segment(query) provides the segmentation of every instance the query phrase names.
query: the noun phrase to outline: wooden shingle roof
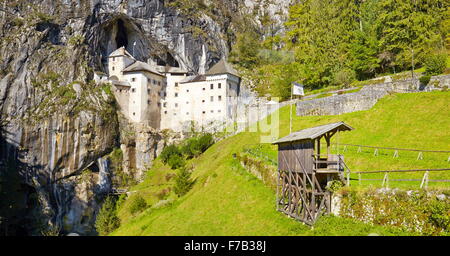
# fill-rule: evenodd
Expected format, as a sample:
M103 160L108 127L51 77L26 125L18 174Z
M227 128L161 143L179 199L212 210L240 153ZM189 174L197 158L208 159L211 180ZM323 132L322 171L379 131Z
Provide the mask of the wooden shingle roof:
M273 144L278 144L288 142L303 140L310 140L315 139L329 132L334 130L345 131L353 130L353 128L343 122L336 122L338 123L333 123L319 126L315 127L309 128L295 132L292 133L272 143Z

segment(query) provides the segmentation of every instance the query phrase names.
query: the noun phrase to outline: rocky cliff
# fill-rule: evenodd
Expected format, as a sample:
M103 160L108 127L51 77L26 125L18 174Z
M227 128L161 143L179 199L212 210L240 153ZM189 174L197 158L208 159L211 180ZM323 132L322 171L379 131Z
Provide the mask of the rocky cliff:
M207 1L121 0L30 0L22 1L0 0L0 200L0 232L7 234L39 234L43 231L75 232L89 234L95 232L92 225L101 200L111 185L106 156L115 148L122 147L125 172L134 169L145 169L163 147L163 135L146 127L131 127L118 121L114 100L107 86L96 85L91 82L94 70L105 71L106 56L122 45L140 61L151 59L159 63L177 66L196 72L202 72L222 58L227 56L233 42L235 33L242 25L262 27L257 21L246 22L251 11L257 16L267 9L275 14L278 2L283 2L282 9L286 10L288 1L211 0ZM260 2L272 2L261 8ZM123 130L132 130L127 136Z

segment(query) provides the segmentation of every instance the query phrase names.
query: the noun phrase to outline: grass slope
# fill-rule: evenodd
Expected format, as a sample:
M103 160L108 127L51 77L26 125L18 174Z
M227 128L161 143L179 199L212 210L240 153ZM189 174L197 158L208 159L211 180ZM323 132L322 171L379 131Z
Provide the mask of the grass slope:
M219 142L206 151L202 156L189 162L195 167L193 175L197 180L193 189L186 195L163 207L152 207L136 216L130 216L126 209L127 201L120 207L119 214L123 225L111 235L366 235L373 232L383 235L410 235L398 229L375 226L337 217L325 216L320 219L313 230L304 225L289 218L275 210L275 193L245 171L232 157L232 153L241 152L246 147L258 145L261 133L244 132ZM342 120L354 127L354 131L341 134L339 140L346 143L442 150L448 150L450 139L449 133L450 121L448 117L450 92L435 92L431 93L399 94L389 96L383 99L371 110L352 113L339 116L294 117L294 130ZM376 168L396 168L413 166L442 167L449 166L446 155L442 161L437 163L426 155L424 160L414 162L405 156L397 159L387 156L374 157L372 153L358 153L348 150L345 155L347 162L352 169L365 170ZM154 167L149 170L146 180L132 189L143 196L151 205L155 205L158 200L155 196L161 189L169 187L173 181L167 181L166 174L172 172L157 160ZM289 133L289 106L275 113L280 115L280 137ZM269 155L276 155L275 147L265 144L264 149ZM169 198L175 199L172 194Z

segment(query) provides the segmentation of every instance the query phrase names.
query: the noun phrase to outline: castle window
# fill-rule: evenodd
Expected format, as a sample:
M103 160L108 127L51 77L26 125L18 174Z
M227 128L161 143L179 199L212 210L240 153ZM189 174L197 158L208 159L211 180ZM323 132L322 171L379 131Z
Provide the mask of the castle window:
M132 88L132 89L133 94L136 90L135 88Z
M147 89L147 93L150 94L151 92L151 90L149 89Z
M214 113L214 110L211 110L211 113Z
M222 100L222 96L218 96L218 101L221 101Z
M205 90L205 88L202 89Z
M206 111L204 111L201 113L206 114Z
M187 104L189 104L188 100L186 103Z
M113 72L115 69L114 65L112 68Z
M161 82L159 81L157 83L159 87L161 84Z
M202 103L206 102L204 101L206 100L202 100Z
M115 57L113 57L113 61L115 61Z
M178 107L178 103L175 103L175 107Z
M178 114L175 113L172 115L176 116Z
M136 80L136 78L132 78L132 82L135 82Z
M163 107L167 107L167 103L165 103L164 102Z
M210 99L211 102L215 101L214 100L214 96L211 96Z
M164 114L167 114L167 111L164 111Z
M161 107L161 103L159 102L157 103L158 107Z
M219 113L221 113L221 110L218 110Z
M189 92L189 90L186 90L186 92Z
M178 93L175 93L175 97L178 97Z
M135 114L137 113L133 112L133 116L137 115Z
M189 115L189 112L187 112L186 115Z
M221 89L221 83L218 83L218 89Z
M147 104L150 105L151 103L150 99L149 101L148 99Z
M214 89L214 85L212 84L210 84L210 89Z
M153 80L153 84L156 85L157 83L157 81L155 80Z
M179 85L179 83L175 83L175 87L178 87Z

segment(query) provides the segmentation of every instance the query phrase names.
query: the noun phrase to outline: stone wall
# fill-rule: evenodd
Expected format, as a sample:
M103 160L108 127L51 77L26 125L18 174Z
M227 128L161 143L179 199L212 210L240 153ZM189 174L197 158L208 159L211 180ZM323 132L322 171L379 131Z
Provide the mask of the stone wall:
M336 115L358 111L367 110L373 107L378 101L386 95L392 93L402 93L421 92L437 90L441 90L448 87L450 84L450 75L433 76L427 86L420 84L419 79L412 79L365 86L358 92L350 93L339 95L334 95L329 97L310 100L297 102L296 105L296 111L298 116L318 115Z

